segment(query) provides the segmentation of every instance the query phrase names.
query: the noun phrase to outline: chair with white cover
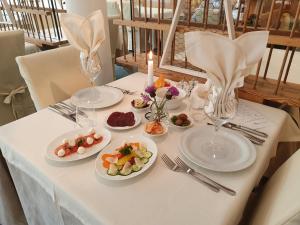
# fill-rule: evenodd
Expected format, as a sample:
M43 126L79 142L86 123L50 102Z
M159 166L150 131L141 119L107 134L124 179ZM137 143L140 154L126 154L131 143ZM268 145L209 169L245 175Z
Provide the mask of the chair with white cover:
M275 173L267 183L265 188L259 201L258 207L255 210L251 225L296 225L300 224L300 181L299 177L300 167L300 149L290 157Z
M21 76L17 65L14 59L18 56L21 56L25 54L25 45L24 32L21 30L15 30L13 31L0 31L0 126L8 123L32 113L35 112L34 106L29 93L27 89L24 81Z
M0 126L4 125L15 120L35 112L34 106L24 81L20 75L17 65L15 61L15 57L25 54L25 47L24 32L20 30L16 30L12 31L0 31ZM0 208L0 224L5 225L9 225L14 224L19 225L23 225L27 224L21 205L12 180L5 161L0 150L0 197L1 201Z
M27 85L34 103L37 110L44 108L52 104L68 99L77 91L84 88L90 87L90 84L88 80L81 71L80 64L79 51L70 45L66 47L63 47L16 58L21 74Z

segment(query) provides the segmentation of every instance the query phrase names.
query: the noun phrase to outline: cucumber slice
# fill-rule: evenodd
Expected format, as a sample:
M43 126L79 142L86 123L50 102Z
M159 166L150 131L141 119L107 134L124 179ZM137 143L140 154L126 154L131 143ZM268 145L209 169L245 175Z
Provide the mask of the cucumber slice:
M140 150L142 153L146 153L147 152L147 148L143 146L140 148Z
M129 162L125 162L127 163L125 164L120 172L121 175L126 176L132 173L132 167L130 163Z
M152 152L148 151L145 153L145 157L149 159L149 157L150 159L153 154Z
M143 168L137 165L133 165L132 168L133 171L136 172L140 171L140 170Z
M128 168L124 170L121 170L120 173L120 175L125 176L127 176L132 173L132 167Z
M142 161L144 164L148 163L149 159L147 158L143 158Z
M117 175L119 170L118 169L116 165L112 164L110 164L110 166L108 170L107 169L107 174L111 176L116 176Z

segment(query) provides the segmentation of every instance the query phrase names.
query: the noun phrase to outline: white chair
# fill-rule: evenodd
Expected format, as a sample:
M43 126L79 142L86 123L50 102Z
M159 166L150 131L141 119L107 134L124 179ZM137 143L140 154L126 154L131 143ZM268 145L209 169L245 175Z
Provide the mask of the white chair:
M8 123L32 113L35 112L34 106L27 89L24 81L21 76L17 65L14 59L18 56L21 56L25 54L25 47L24 32L21 30L17 30L13 31L0 31L0 126Z
M81 73L79 53L73 46L68 46L33 54L26 56L17 57L16 60L19 66L20 72L28 87L36 109L39 110L53 104L71 97L76 91L90 86L88 79Z
M290 157L275 173L267 183L259 202L258 206L255 210L254 216L251 222L252 225L300 225L300 181L299 177L300 169L300 149Z

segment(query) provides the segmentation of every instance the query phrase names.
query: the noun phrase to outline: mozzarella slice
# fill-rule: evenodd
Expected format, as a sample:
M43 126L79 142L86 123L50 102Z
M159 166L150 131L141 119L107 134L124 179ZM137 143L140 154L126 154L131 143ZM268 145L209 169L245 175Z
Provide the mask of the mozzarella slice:
M77 151L78 154L84 154L86 151L84 147L79 147Z
M65 150L64 149L60 149L57 153L58 157L62 157L65 156Z
M68 139L63 139L62 144L66 144L70 141Z
M99 139L101 136L101 134L97 133L95 133L94 136L95 139Z
M89 137L86 139L87 144L89 144L89 145L93 144L94 140L93 138Z
M68 141L69 146L74 147L76 144L74 139L72 139Z

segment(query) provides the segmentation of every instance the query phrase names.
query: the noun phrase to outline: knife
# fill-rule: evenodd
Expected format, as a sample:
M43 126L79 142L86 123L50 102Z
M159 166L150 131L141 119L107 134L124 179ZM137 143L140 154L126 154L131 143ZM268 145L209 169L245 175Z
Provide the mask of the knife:
M74 122L76 122L76 119L73 117L69 115L62 112L51 105L47 107L49 108L49 109L54 112L70 120Z
M251 128L240 125L239 125L232 123L229 122L225 124L229 124L229 125L245 131L252 134L265 138L269 137L267 136L269 135L265 133Z

